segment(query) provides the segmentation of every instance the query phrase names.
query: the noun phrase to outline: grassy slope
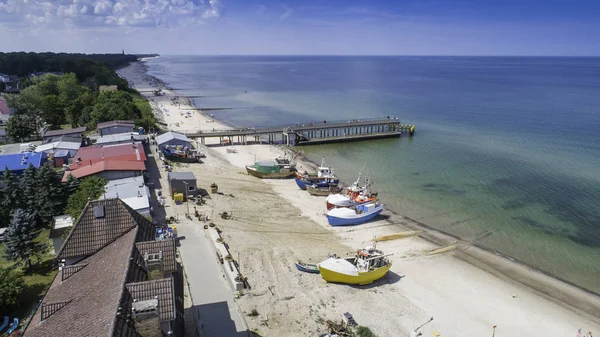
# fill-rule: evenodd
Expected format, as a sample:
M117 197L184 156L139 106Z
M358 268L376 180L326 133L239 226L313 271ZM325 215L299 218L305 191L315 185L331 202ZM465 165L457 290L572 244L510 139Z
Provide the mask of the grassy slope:
M0 245L0 267L7 268L11 268L22 271L24 284L24 290L21 299L21 307L13 314L24 320L25 316L44 295L47 289L57 273L57 269L53 267L53 256L48 249L41 257L39 261L34 257L32 260L32 270L29 274L25 274L20 266L16 266L14 262L8 261L4 258L5 245ZM49 229L44 229L36 239L37 242L49 243Z

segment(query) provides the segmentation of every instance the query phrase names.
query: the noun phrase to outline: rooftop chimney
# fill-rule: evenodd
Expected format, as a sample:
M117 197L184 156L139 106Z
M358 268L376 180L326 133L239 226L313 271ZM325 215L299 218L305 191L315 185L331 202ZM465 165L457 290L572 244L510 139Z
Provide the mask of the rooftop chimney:
M135 323L136 331L140 336L149 337L162 337L162 333L160 323L158 307L158 295L153 299L141 301L134 300L132 304L132 317Z

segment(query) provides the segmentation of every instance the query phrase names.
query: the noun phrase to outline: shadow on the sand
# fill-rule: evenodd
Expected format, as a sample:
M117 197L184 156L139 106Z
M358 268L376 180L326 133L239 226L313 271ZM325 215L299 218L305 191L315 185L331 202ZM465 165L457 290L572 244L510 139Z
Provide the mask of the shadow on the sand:
M193 320L195 324L195 331L186 331L188 335L200 335L226 337L260 337L260 335L252 331L237 331L235 322L232 320L227 302L223 301L224 302L219 302L207 304L195 305L189 308L185 309L186 320Z
M399 275L392 271L388 271L388 273L383 277L381 279L377 280L370 284L366 285L350 285L351 287L359 289L370 289L378 287L383 285L390 284L394 284L398 282L404 277L406 276L402 275Z

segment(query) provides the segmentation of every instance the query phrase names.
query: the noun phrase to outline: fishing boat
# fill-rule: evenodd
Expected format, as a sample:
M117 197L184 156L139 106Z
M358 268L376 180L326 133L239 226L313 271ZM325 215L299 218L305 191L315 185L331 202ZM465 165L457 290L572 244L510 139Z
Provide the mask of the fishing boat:
M356 225L368 222L374 218L383 211L383 205L377 202L372 202L364 204L359 204L351 207L335 208L332 209L327 212L328 223L333 226L339 226Z
M282 165L275 161L263 161L257 162L254 165L246 166L247 173L251 175L263 179L283 179L292 177L295 173L295 167L291 165Z
M333 169L325 166L325 160L326 159L322 158L321 164L318 168L316 174L310 174L306 172L302 174L298 172L296 174L295 180L298 186L304 191L308 185L316 184L320 187L327 187L331 184L338 184L339 180L333 172Z
M358 285L366 285L385 276L391 267L392 263L387 257L393 254L385 254L380 250L378 250L373 247L365 247L367 248L357 250L355 257L349 258L331 257L318 264L318 268L323 279L328 282L349 284Z
M276 161L278 165L283 166L295 166L295 160L296 156L292 153L286 150L283 155L276 158L275 159L275 163Z
M306 188L307 192L311 195L318 196L327 196L332 194L336 194L342 191L342 188L338 185L340 184L333 184L326 187L321 187L317 185L307 185Z
M174 146L172 145L167 145L161 150L165 158L174 161L191 163L192 162L200 162L200 156L195 149L191 149L187 147L183 147L179 145Z
M300 271L310 273L314 273L318 274L319 272L318 266L316 264L312 264L304 263L299 261L295 264L297 269Z
M359 173L357 180L348 188L345 194L332 194L327 197L326 202L326 206L328 210L335 208L346 207L350 207L355 205L364 203L373 202L377 200L378 193L374 193L369 190L371 183L367 180L364 186L360 186L361 173Z

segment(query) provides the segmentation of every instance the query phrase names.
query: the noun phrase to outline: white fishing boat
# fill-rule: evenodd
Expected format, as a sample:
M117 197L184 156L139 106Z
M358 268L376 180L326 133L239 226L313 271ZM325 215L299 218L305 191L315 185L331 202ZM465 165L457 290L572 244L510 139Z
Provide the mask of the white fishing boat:
M329 224L333 226L339 226L356 225L368 222L374 218L383 211L383 205L377 202L372 202L364 204L359 204L351 207L343 208L334 208L328 211L327 216Z
M378 193L374 193L369 190L371 183L367 180L364 186L360 186L361 173L359 173L357 180L348 188L345 194L332 194L327 197L326 202L327 209L330 210L334 208L341 208L350 207L359 204L374 202L377 200Z

